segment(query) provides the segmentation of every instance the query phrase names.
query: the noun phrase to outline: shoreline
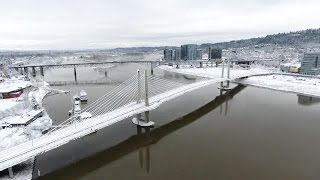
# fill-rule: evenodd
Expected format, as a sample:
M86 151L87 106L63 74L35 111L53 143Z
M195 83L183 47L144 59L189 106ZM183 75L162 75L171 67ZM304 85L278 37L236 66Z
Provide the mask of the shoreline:
M22 103L24 105L28 104L32 105L36 104L40 106L39 107L44 109L44 113L43 117L37 119L29 125L35 124L35 129L33 129L35 133L34 132L31 138L32 139L37 138L38 135L39 137L39 131L41 131L41 128L52 125L52 120L49 116L46 110L43 106L43 101L47 96L61 93L65 93L65 91L57 90L58 89L53 89L44 81L40 81L42 82L32 82L32 90L27 93L29 94L25 94L26 99L28 100ZM18 166L22 167L14 172L13 171L14 175L13 179L18 179L16 180L25 179L33 179L33 172L35 171L34 167L36 161L36 157L34 157L18 165ZM2 173L2 177L1 175L0 180L11 180L11 179L8 174L6 176L7 170L3 170ZM29 108L24 108L23 111L29 110ZM22 131L27 129L21 128L18 131L22 130ZM9 141L14 139L11 138ZM7 138L9 137L4 137Z
M319 77L315 76L310 76L294 74L281 73L273 72L273 74L250 77L242 79L237 79L232 81L232 82L244 85L273 90L284 92L299 94L309 96L316 97L320 97L320 81ZM187 75L214 79L219 77L219 73L221 73L221 68L210 68L211 71L208 71L209 68L198 68L176 69L167 67L159 66L159 68L165 71ZM250 73L250 70L244 70L249 73ZM233 70L231 68L231 76ZM256 69L253 70L256 71Z

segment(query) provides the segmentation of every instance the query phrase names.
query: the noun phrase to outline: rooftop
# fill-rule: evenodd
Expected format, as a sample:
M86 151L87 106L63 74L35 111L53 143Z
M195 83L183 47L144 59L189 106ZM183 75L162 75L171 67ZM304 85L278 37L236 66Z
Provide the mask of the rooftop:
M27 113L20 116L16 116L10 117L5 118L0 121L1 124L6 124L15 125L26 124L30 121L36 116L40 113L44 112L43 111L43 109L38 109L40 110L34 110L30 111Z
M13 92L18 90L27 88L27 87L31 86L31 82L29 81L25 81L13 79L5 81L2 83L0 83L0 93L8 93Z

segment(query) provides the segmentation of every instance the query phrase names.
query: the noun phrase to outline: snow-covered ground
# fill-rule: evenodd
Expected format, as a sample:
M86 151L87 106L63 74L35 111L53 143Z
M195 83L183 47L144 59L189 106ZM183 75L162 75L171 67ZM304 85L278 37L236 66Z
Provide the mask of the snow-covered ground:
M313 77L300 77L296 73L294 76L277 74L278 72L274 70L266 69L259 67L253 67L253 68L246 70L239 68L231 68L230 73L230 79L235 79L235 82L247 85L251 85L253 86L267 88L275 90L297 93L311 96L315 96L320 97L320 79L316 77L312 78ZM173 67L167 66L160 66L160 68L169 71L188 75L192 75L209 78L215 79L221 77L222 67L197 68L183 68L177 69ZM267 74L264 76L257 76L249 77L245 79L236 79L238 77L246 75L251 76L249 75L258 74ZM225 71L226 74L226 68Z
M222 71L222 67L221 66L217 67L197 68L193 68L182 66L181 68L177 69L171 66L167 66L163 65L158 67L162 69L173 72L189 75L197 76L202 77L215 79L216 78L221 78ZM269 74L273 72L273 70L269 69L264 69L260 67L256 67L249 69L244 69L239 67L235 67L230 69L230 79L233 79L245 76L249 76L255 74ZM224 76L226 79L227 75L227 67L225 67L224 72Z
M242 84L255 86L260 87L267 88L275 90L290 92L302 94L311 96L315 96L320 97L320 79L316 78L297 77L284 75L270 75L268 76L250 77L246 79L242 79L235 81Z
M15 99L0 99L0 112L3 112L13 108L18 105L22 103L20 102ZM1 113L0 115L0 120L1 118Z
M64 93L64 91L56 90L50 88L46 82L41 81L36 82L24 81L18 80L14 78L2 85L2 89L17 87L26 86L33 86L31 91L23 93L20 98L8 99L0 99L0 121L5 118L6 119L17 115L21 115L25 113L30 111L32 107L36 105L40 108L42 108L42 103L43 99L46 95L51 94ZM33 139L41 136L43 131L52 125L52 121L46 113L44 113L44 116L35 120L26 127L14 127L10 128L0 129L0 150L4 150L11 147ZM19 166L23 166L19 172L14 172L14 179L32 179L33 158L19 165ZM9 176L0 176L0 179L9 179Z

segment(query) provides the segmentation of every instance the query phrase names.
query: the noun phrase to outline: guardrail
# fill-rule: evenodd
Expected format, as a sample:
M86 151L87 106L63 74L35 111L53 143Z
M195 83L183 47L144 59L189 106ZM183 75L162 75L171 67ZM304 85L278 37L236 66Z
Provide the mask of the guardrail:
M109 79L105 80L95 80L79 81L52 81L46 82L51 86L58 86L71 85L75 85L92 84L115 84L120 83Z

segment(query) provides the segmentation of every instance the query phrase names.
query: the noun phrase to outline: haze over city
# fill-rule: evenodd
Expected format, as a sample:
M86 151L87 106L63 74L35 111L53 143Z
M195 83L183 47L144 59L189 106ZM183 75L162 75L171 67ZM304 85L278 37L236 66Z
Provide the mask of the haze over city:
M132 1L116 0L105 1L101 0L71 0L67 1L59 0L52 1L46 0L30 0L26 1L14 0L7 1L1 0L0 13L0 50L30 50L53 49L88 49L145 46L164 46L168 45L177 46L186 43L211 43L264 36L270 34L300 30L319 27L320 8L320 1L316 0L290 0L246 0L242 1L232 0L227 1L213 0L178 0L174 1L168 0L157 1L143 0Z

